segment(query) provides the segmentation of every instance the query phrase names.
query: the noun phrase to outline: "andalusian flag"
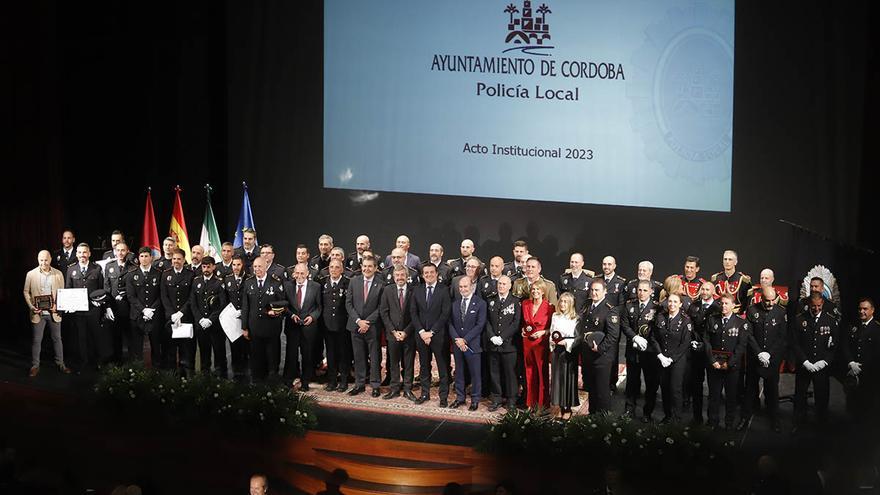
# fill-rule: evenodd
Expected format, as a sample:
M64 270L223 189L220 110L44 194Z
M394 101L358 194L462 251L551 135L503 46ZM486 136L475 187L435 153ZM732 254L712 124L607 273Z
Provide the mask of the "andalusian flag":
M144 218L142 230L142 237L141 246L150 247L154 259L158 259L161 255L157 226L151 196L151 188L148 188L147 193ZM134 249L132 251L137 252Z
M221 243L216 223L211 204L211 188L209 184L206 184L207 204L204 218L202 226L199 244L204 248L205 254L214 257L219 264L219 256L221 248Z
M183 250L185 254L185 258L188 263L191 261L191 251L189 242L187 232L180 195L181 187L175 186L175 198L169 231L169 235L177 240L178 247Z

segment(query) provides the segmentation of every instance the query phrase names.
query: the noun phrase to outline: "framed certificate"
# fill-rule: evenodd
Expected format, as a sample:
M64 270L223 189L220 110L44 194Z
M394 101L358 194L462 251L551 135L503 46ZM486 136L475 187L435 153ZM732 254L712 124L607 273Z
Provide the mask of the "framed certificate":
M56 310L60 312L63 311L88 311L89 307L88 298L88 289L84 288L73 288L71 289L58 289L57 293Z

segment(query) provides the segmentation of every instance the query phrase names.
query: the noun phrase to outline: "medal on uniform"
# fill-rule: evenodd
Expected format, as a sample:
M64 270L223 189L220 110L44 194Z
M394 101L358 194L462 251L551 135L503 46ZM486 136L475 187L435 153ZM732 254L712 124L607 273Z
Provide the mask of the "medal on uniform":
M167 281L169 281L169 283L172 279L172 276L170 275L168 276L167 277Z
M139 280L139 275L134 275L134 280L137 281Z
M109 268L109 273L112 273L110 274L114 273L114 268L112 267Z

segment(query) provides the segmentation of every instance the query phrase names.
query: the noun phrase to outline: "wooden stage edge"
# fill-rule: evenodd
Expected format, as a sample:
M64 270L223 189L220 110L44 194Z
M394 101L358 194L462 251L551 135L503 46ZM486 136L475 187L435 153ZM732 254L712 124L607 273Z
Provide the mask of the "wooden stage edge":
M172 436L178 445L204 445L212 450L211 458L248 458L251 466L258 467L276 480L284 480L289 487L308 493L324 490L327 475L337 469L345 470L350 479L344 486L345 493L356 494L413 493L439 493L447 482L455 482L471 487L472 493L491 493L498 478L498 466L495 458L467 447L367 437L348 434L311 431L304 438L282 437L258 438L240 433L225 435L206 427L176 427ZM113 424L111 414L95 410L95 404L82 397L37 389L19 384L0 382L0 422L18 427L3 434L22 445L30 441L35 430L56 438L61 434L72 444L101 446L93 453L82 453L83 457L116 459L120 463L149 459L152 454L168 452L168 437L161 425L132 429L130 423ZM204 459L206 471L216 470L217 464ZM196 466L189 471L198 479L201 468ZM103 474L95 472L94 480L99 483ZM229 472L230 476L241 477L244 473Z

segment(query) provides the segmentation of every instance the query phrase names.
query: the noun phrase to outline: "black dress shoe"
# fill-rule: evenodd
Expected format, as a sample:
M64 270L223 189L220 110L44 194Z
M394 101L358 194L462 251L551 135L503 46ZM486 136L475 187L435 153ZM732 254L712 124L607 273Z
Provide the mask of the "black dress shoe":
M403 393L403 397L411 401L412 401L416 402L417 400L416 396L410 391L404 391Z
M390 375L386 375L384 379L382 380L381 385L382 386L389 386L390 384Z
M429 400L429 396L425 395L422 395L414 401L416 405L419 405L424 403L428 401Z
M336 391L341 393L346 391L347 389L347 384L341 383L336 387Z
M381 397L385 400L388 400L396 398L400 396L401 395L399 391L390 391L383 396Z
M492 402L488 408L489 413L490 412L494 412L498 410L501 406L501 403L496 403Z
M451 403L449 407L452 409L456 409L461 406L465 404L465 402L457 399Z
M749 423L749 419L748 418L744 418L740 420L735 429L739 432L739 431L743 431L747 427Z
M441 398L438 405L439 408L447 408L448 406L448 404L447 399L443 398Z
M472 401L468 409L470 410L468 411L475 411L478 409L479 403L475 401Z
M374 388L371 393L372 397L377 398L380 396L380 391L378 388Z
M324 386L324 390L327 391L332 391L336 389L337 387L337 385L329 383Z
M356 387L354 388L348 392L348 395L353 396L355 396L365 392L365 388L361 387L360 388Z

